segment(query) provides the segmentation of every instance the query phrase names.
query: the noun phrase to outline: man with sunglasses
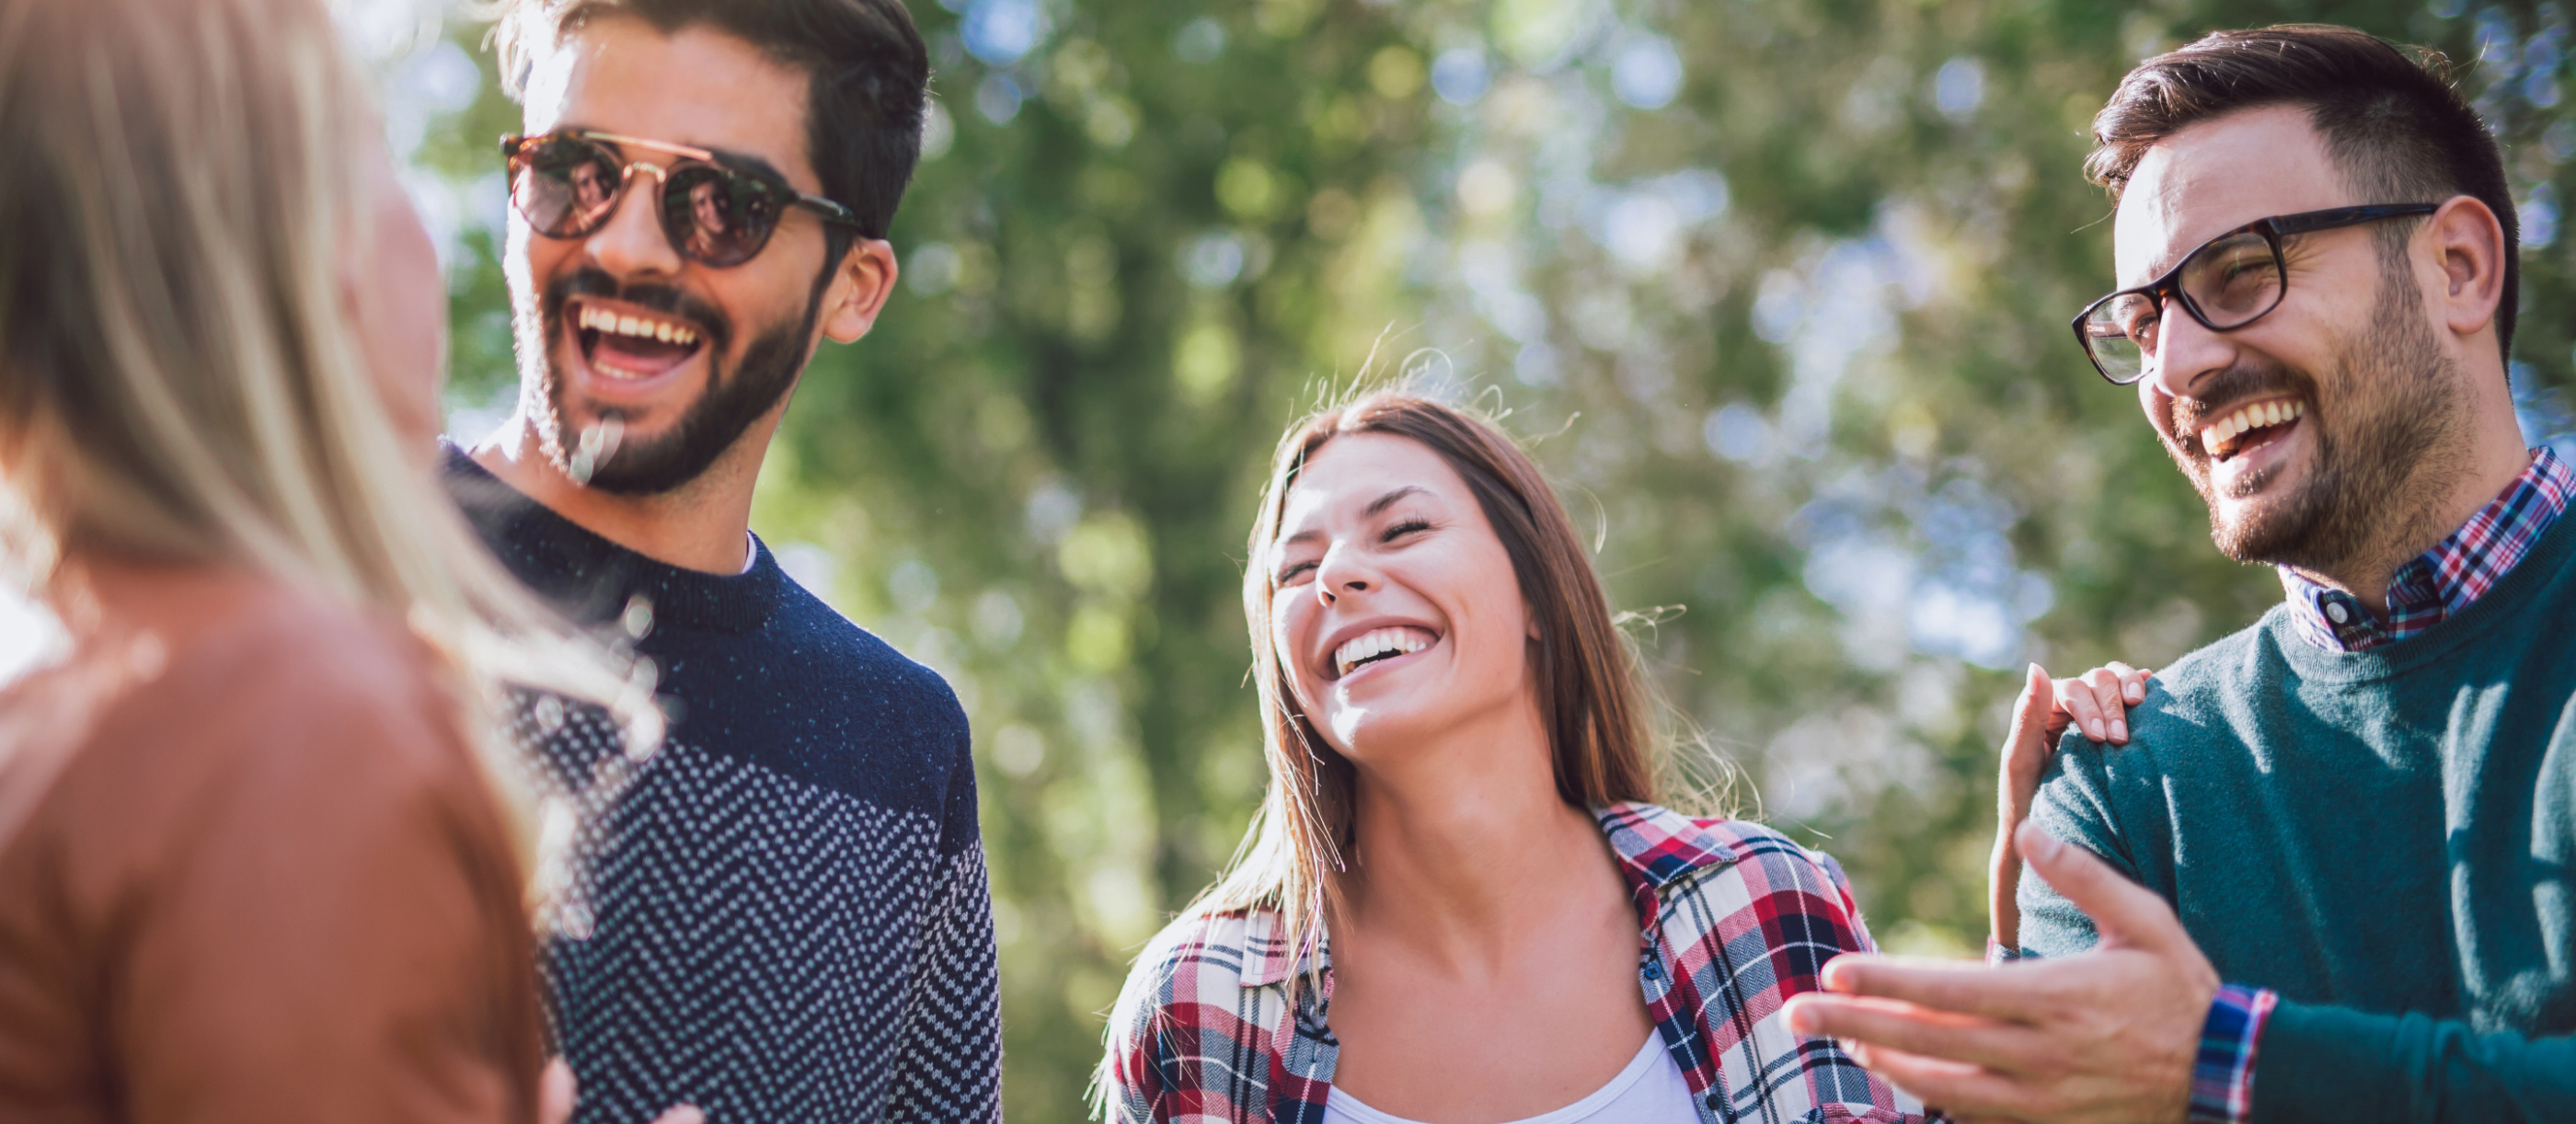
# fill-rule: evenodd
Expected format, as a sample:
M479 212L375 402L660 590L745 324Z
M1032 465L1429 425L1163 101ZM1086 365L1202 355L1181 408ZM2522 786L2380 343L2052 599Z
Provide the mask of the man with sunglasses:
M1999 968L1842 958L1825 969L1830 994L1793 999L1792 1025L1847 1040L1878 1073L1964 1120L2576 1121L2576 698L2576 520L2564 517L2576 476L2519 434L2506 377L2516 291L2514 212L2496 144L2441 67L2347 28L2293 26L2216 34L2138 66L2098 117L2091 174L2116 194L2115 253L2124 286L2077 316L2074 330L2100 375L2135 388L2151 429L2210 506L2214 541L2230 557L2277 566L2289 596L2258 623L2166 668L2130 714L2125 748L2069 735L2052 760L2029 720L2006 747L1996 879L1995 931Z
M495 33L526 130L500 145L512 198L505 261L515 318L522 389L514 416L469 454L450 450L451 487L506 565L573 614L624 632L656 668L669 731L659 747L624 746L598 715L534 699L514 716L564 773L596 793L571 884L552 909L545 962L553 1031L579 1082L582 1121L634 1120L683 1102L719 1121L997 1120L1000 1048L995 950L965 715L945 683L802 590L748 528L754 481L801 371L823 340L852 344L869 331L898 277L887 229L916 159L928 66L923 44L898 0L512 0Z

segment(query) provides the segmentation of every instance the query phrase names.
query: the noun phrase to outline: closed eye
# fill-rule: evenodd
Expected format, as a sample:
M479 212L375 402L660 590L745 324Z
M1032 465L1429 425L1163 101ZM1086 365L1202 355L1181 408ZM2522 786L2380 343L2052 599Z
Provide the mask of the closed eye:
M1312 561L1304 561L1290 565L1277 573L1274 578L1274 587L1282 587L1292 584L1292 579L1316 568L1316 563Z
M1408 517L1389 526L1381 536L1381 542L1392 542L1402 536L1431 530L1432 526L1427 520L1417 517Z

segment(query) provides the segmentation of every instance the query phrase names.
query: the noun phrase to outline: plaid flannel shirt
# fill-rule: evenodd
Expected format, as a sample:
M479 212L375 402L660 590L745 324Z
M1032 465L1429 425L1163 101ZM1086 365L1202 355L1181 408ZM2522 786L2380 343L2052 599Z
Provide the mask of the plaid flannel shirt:
M1840 952L1875 951L1844 877L1833 861L1757 824L1692 819L1653 805L1622 802L1596 811L1633 894L1642 926L1637 981L1661 1042L1685 1076L1704 1124L1851 1121L1896 1124L1925 1120L1921 1105L1865 1070L1829 1040L1794 1035L1781 1011L1788 996L1819 989L1822 966ZM1111 1017L1101 1080L1105 1118L1121 1123L1321 1124L1339 1049L1327 1023L1332 987L1328 947L1294 949L1277 913L1265 910L1183 918L1166 929L1141 954ZM1312 971L1322 986L1299 986L1292 1008L1288 983ZM1476 1029L1462 1024L1454 1030L1460 1045L1471 1047Z
M2420 634L2466 608L2510 572L2563 513L2576 489L2576 474L2546 446L2533 449L2531 463L2499 495L2443 541L2397 568L2389 585L2387 621L2384 625L2355 597L2283 570L2293 622L2302 638L2328 651L2360 651Z

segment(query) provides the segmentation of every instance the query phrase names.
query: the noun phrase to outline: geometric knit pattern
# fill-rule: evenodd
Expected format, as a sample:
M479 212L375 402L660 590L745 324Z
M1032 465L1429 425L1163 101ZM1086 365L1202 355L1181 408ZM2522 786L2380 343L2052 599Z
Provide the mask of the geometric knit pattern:
M1866 1070L1831 1040L1791 1033L1781 1007L1793 995L1821 990L1822 966L1836 955L1876 951L1838 865L1769 829L1737 820L1696 820L1647 803L1616 803L1595 811L1639 912L1639 991L1665 1053L1682 1072L1702 1124L1864 1121L1874 1124L1916 1124L1928 1118L1921 1104ZM1321 1124L1340 1048L1328 1025L1334 987L1329 938L1301 947L1272 908L1187 916L1168 927L1140 953L1111 1016L1098 1090L1106 1118L1119 1124ZM1454 1025L1454 1048L1475 1050L1478 1027Z
M656 670L655 696L670 721L664 742L632 761L604 713L531 693L514 700L510 716L525 743L538 746L579 813L567 874L551 871L544 956L552 1033L579 1081L575 1124L643 1124L679 1102L699 1106L715 1124L998 1120L1001 1047L995 943L966 716L946 683L799 586L755 536L751 567L736 575L675 568L596 536L511 489L451 446L445 463L448 489L510 571L579 622L625 633Z
M547 949L558 1036L580 1076L580 1124L647 1121L675 1102L694 1099L711 1121L847 1120L858 1106L882 1106L881 1119L980 1119L999 1115L990 1051L969 1029L992 1023L997 981L956 955L923 961L918 938L925 928L964 929L970 944L990 945L989 914L983 902L980 846L943 861L936 852L938 822L926 814L888 812L836 792L790 781L758 766L672 743L644 762L579 848L584 936L556 935Z

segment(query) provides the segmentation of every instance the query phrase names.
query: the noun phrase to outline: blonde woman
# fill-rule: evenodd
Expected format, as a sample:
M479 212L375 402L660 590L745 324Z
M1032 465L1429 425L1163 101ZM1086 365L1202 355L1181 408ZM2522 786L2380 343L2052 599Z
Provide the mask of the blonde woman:
M524 1121L538 1117L543 1043L531 947L522 767L481 719L503 681L546 687L643 715L608 656L553 626L481 552L430 476L444 300L432 249L395 180L375 123L316 0L0 0L0 340L0 496L9 562L69 631L68 652L0 693L0 1119L70 1121ZM570 1107L557 1078L553 1116Z

